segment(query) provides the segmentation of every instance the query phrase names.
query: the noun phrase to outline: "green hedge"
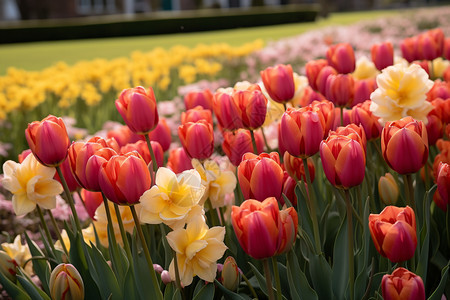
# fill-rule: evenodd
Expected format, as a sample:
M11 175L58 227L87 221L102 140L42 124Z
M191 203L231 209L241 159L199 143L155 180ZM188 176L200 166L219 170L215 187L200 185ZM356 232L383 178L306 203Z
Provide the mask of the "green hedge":
M318 5L288 5L284 6L270 6L247 9L217 9L189 11L165 12L139 14L129 17L123 15L90 17L74 19L50 20L39 20L4 24L0 29L0 43L9 43L54 40L94 38L126 36L147 35L177 33L237 28L241 27L264 26L288 23L305 22L314 21L319 10Z

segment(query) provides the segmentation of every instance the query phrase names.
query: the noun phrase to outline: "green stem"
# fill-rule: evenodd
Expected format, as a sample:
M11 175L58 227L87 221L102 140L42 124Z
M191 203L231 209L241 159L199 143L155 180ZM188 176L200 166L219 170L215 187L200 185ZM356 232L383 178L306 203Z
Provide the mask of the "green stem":
M113 245L109 245L112 247L116 247L117 245L116 239L115 236L111 214L108 204L108 201L106 197L102 191L102 196L106 214L107 216L109 232L110 232L111 238Z
M282 298L281 285L279 273L277 262L277 260L275 256L274 255L271 259L272 261L272 265L274 272L274 276L276 285L277 293L277 300L281 300Z
M253 150L256 155L258 155L258 152L255 138L254 133L254 131L252 130L250 130L251 138L252 142Z
M321 251L321 246L319 230L317 218L316 208L315 197L314 189L312 188L311 179L308 166L307 164L307 160L308 159L304 158L302 160L305 173L306 181L306 185L305 185L307 197L308 201L309 201L310 213L313 225L313 231L316 249L316 253L320 253Z
M270 300L275 300L275 298L273 292L272 282L269 264L268 261L268 259L267 258L262 260L264 268L265 277L266 281L267 292L269 299Z
M244 280L249 288L251 293L252 293L254 299L258 299L258 297L253 287L246 276L242 273L241 274L241 275Z
M64 252L68 258L69 254L68 251L62 237L55 219L51 211L52 210L47 210L48 214L49 215L53 226L59 241L60 241L62 247Z
M153 285L155 288L159 287L158 281L156 275L153 265L153 264L147 245L146 241L143 234L139 219L136 212L134 205L131 205L130 207L136 227L137 232L142 245L143 251L147 261L151 276L151 280L153 281ZM160 293L156 292L157 296L158 294L158 299L163 299L162 294L160 290L158 290L159 292Z
M446 219L447 238L447 240L449 248L450 248L450 226L449 228L450 223L449 218L450 220L450 204L447 204Z
M124 227L121 215L120 210L117 204L115 202L114 204L115 212L116 214L120 230L124 246L130 265L131 266L133 261L132 258L131 249L128 240L126 232L124 228Z
M152 148L150 140L148 134L146 134L145 137L150 154L151 155L152 165L153 172L149 172L151 173L151 179L152 183L150 184L153 186L155 184L154 179L155 174L156 176L156 172L158 168L154 152Z
M174 267L175 271L175 277L177 288L179 289L180 293L181 294L183 299L185 299L185 295L182 287L180 278L178 262L177 253L173 250Z
M71 193L68 187L67 183L61 170L60 166L56 166L56 169L59 176L65 192L67 198L73 215L78 232L82 235L82 231L80 222L74 205L74 201Z
M404 174L405 182L405 190L408 200L407 198L408 205L410 205L412 209L413 209L416 216L416 222L417 220L417 214L415 201L414 196L414 192L412 178L411 174L406 174L405 176Z
M340 125L343 126L344 126L343 123L344 125L344 121L343 114L344 116L343 110L344 112L344 108L342 105L340 108Z
M267 140L263 127L261 127L261 132L263 137L264 143L266 147L268 153L272 152L272 150L269 146Z
M352 205L350 199L350 194L348 189L345 189L345 195L347 210L347 218L348 244L348 248L349 268L349 272L350 294L350 299L353 300L354 298L354 265L353 242L353 231L352 214L353 208L352 210Z
M44 219L43 213L39 205L36 205L36 206L41 223L43 227L45 233L47 237L48 243L49 243L51 248L54 253L56 252L56 249L54 248L54 244L49 230L47 224Z

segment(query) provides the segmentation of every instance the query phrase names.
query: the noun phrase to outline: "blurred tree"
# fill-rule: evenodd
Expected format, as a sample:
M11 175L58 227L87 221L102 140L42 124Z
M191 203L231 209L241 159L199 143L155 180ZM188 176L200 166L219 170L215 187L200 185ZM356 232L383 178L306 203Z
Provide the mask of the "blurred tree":
M264 6L264 0L252 0L251 2L251 6Z
M229 7L240 7L240 0L229 0Z

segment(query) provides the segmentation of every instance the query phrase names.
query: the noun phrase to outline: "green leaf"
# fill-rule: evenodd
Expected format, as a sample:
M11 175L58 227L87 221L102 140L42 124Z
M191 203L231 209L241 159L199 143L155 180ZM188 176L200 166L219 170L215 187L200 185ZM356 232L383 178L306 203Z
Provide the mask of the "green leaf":
M266 295L267 295L267 284L265 278L252 263L249 262L248 264L249 264L258 282L262 292ZM276 292L273 288L273 284L271 283L272 284L271 288L272 288L275 296Z
M89 269L93 279L97 284L99 288L103 299L109 299L111 296L111 299L122 299L122 292L120 288L116 277L111 268L108 264L99 250L94 246L96 245L91 244L91 247L86 247L88 253L87 258Z
M348 284L349 279L348 244L348 234L347 221L347 216L345 216L341 224L337 235L335 240L333 254L332 283L333 290L334 294L337 299L343 299L347 298L346 292Z
M245 300L245 298L238 294L234 292L229 290L222 285L219 281L215 280L215 285L221 290L224 295L225 300L226 299L233 300Z
M419 237L424 236L421 246L419 243L420 250L420 254L418 264L416 270L416 274L421 277L425 286L426 284L427 274L429 258L430 231L430 204L432 200L433 195L437 187L435 184L429 191L425 194L423 202L424 210L424 221Z
M11 281L0 272L0 282L8 294L12 299L21 300L31 300L30 296L20 287Z
M367 268L367 264L369 259L370 240L371 238L368 223L370 201L370 197L367 197L364 208L363 227L363 234L362 245L360 250L358 254L358 258L356 261L359 263L356 265L357 275L354 286L355 288L355 299L362 299L366 289L366 285L369 278L370 269Z
M118 243L113 243L113 241L111 235L115 233L110 233L110 226L107 227L108 234L107 232L109 246L108 248L112 265L112 267L114 271L114 273L117 277L117 281L121 283L123 283L125 279L124 277L125 277L129 264L125 254L121 252L121 251L120 247Z
M330 266L325 259L323 255L312 254L310 257L310 264L309 268L313 286L317 293L318 293L319 299L333 299L332 282L332 271Z
M174 282L171 282L167 284L164 291L164 300L172 300L174 293L175 289Z
M214 298L214 293L215 289L214 288L214 284L210 283L204 285L194 297L193 299L196 300L209 300ZM202 283L204 281L199 281L199 283Z
M313 228L311 217L309 213L309 211L306 198L304 196L305 194L304 189L304 184L303 186L301 182L298 182L296 187L295 189L295 193L298 201L297 202L297 211L298 215L299 227L301 227L307 235L309 239L309 240L314 241Z
M431 296L427 299L430 300L440 300L448 283L448 277L449 265L448 263L446 267L442 269L441 274L441 280L438 286Z
M127 271L126 275L125 275L122 287L122 291L126 292L126 298L131 300L134 299L140 299L138 295L135 283L134 274L132 268L128 268Z
M307 300L312 299L310 300L319 299L316 293L310 286L306 276L300 268L298 263L298 259L292 250L287 253L287 275L292 299L300 299Z
M48 287L50 274L51 272L49 264L47 260L39 259L34 259L32 260L33 268L35 273L39 278L42 284L42 286L44 290L48 295L49 293L49 285ZM36 245L29 237L25 231L25 236L30 252L33 257L45 257L45 256L42 252Z
M18 275L17 278L21 285L25 290L31 298L33 300L51 300L50 297L41 290L36 286L29 281L25 277Z

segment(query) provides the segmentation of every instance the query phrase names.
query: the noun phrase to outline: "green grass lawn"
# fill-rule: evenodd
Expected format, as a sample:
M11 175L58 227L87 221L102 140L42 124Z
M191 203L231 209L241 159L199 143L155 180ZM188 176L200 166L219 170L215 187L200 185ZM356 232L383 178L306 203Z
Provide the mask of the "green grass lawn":
M260 38L266 41L277 40L284 37L294 36L310 30L335 24L340 25L347 25L361 20L402 13L396 9L387 11L377 11L342 13L336 13L325 19L320 19L316 22L288 24L283 25L236 29L229 30L152 36L126 37L98 39L40 42L0 45L0 75L4 75L8 67L15 67L27 70L39 70L59 61L64 61L68 64L72 64L80 60L90 60L96 58L103 58L110 59L122 56L128 56L133 50L148 51L158 46L168 48L177 44L181 44L192 47L200 43L205 43L209 44L223 42L236 46Z

